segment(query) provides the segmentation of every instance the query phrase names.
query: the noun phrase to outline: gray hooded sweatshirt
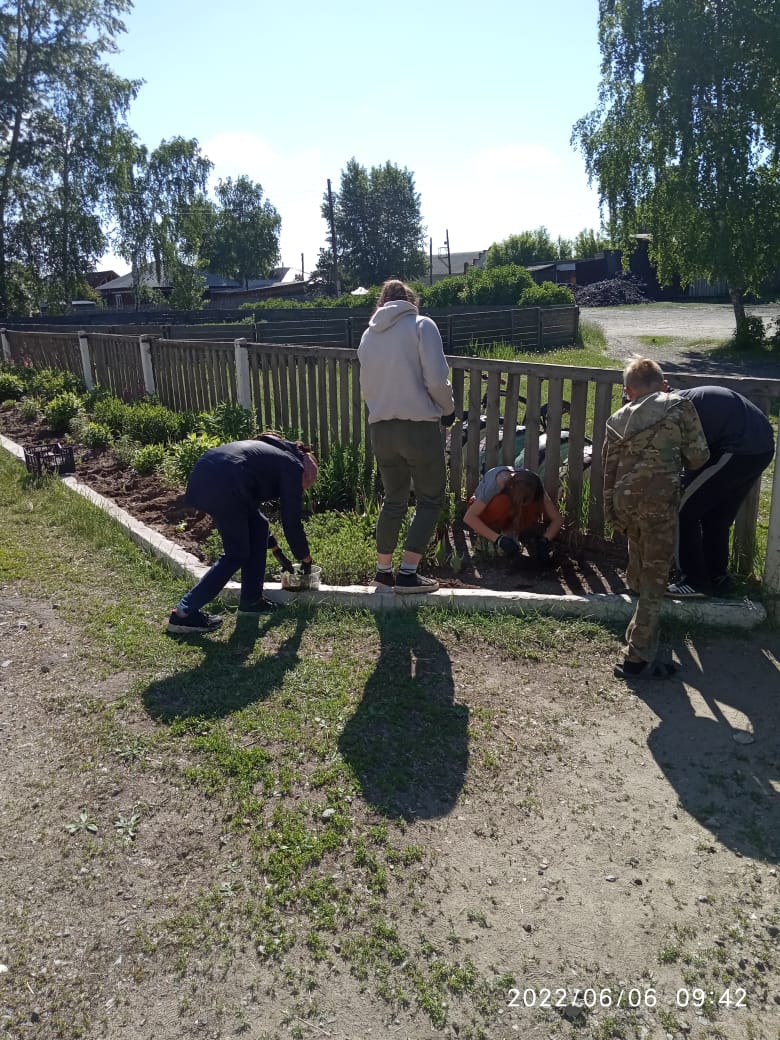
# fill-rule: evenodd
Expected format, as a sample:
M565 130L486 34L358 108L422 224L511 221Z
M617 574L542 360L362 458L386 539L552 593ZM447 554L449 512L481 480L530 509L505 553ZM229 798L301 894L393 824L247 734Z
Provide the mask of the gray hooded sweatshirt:
M362 337L358 352L360 367L360 386L369 412L369 423L391 420L434 421L453 412L455 408L451 385L448 378L449 370L438 328L430 318L419 316L417 308L407 301L392 301L377 309Z

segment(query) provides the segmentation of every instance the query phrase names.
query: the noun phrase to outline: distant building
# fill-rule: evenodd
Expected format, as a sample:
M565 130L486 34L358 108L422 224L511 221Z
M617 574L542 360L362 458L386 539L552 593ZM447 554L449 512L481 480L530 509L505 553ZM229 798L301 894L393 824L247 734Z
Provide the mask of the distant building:
M474 267L482 268L487 250L481 250L470 252L450 252L449 257L446 251L440 251L438 255L434 255L432 259L432 265L429 261L427 273L419 279L426 284L432 284L450 276L461 275L467 272L469 268Z
M270 297L303 297L306 284L295 269L287 267L279 267L270 272L269 277L264 279L250 279L247 288L238 281L207 271L203 271L204 297L207 306L231 309L243 303ZM115 309L135 308L132 273L128 273L101 284L97 289L107 307ZM158 290L167 299L172 291L172 283L163 270L159 279L153 265L148 265L141 274L140 281L149 288Z

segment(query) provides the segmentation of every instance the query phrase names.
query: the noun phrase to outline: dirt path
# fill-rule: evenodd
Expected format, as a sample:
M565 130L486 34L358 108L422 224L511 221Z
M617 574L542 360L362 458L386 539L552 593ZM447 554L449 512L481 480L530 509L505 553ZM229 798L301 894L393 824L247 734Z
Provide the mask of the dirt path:
M607 337L607 354L621 362L634 353L652 357L671 369L688 370L725 374L730 373L776 378L780 377L780 354L776 360L736 362L723 362L711 357L710 352L715 343L729 339L734 330L734 314L730 304L663 303L601 308L581 308L580 320L599 325ZM747 312L761 317L765 324L780 318L780 303L749 306ZM660 341L655 345L645 337L655 337ZM687 343L685 351L679 348Z

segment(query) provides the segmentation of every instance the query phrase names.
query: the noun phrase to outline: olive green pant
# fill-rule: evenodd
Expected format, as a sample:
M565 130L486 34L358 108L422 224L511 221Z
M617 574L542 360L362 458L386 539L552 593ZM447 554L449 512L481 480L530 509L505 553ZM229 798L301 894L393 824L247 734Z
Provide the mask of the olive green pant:
M627 575L627 586L639 594L635 611L626 631L627 654L628 660L652 662L656 657L659 643L659 616L669 578L675 543L677 512L656 510L652 514L617 517L628 536L629 556Z
M406 551L423 555L435 530L439 514L446 495L446 469L444 449L439 421L388 420L370 424L371 443L384 486L384 499L377 524L377 550L379 554L392 554L396 548L402 524L408 511L410 493L413 484L415 495L415 511L404 545Z

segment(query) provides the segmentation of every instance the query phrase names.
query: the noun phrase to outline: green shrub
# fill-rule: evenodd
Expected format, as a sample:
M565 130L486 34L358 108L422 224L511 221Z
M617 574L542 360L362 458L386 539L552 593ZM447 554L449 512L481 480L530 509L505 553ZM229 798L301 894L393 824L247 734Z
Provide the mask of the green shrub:
M524 289L532 287L534 283L528 271L523 267L516 265L507 265L484 270L477 268L471 268L465 278L465 285L459 296L459 301L465 304L488 305L515 305Z
M141 444L168 444L178 439L181 424L179 415L162 405L144 401L127 406L123 429L131 438Z
M51 399L45 408L45 417L53 433L58 434L63 434L69 431L70 425L73 418L81 413L83 406L81 398L74 392L66 391Z
M24 397L17 406L20 415L26 422L34 422L38 420L41 414L41 403L39 399L34 397Z
M732 344L736 350L743 351L760 350L765 346L766 332L762 319L756 315L747 315L734 332Z
M125 431L125 426L129 410L129 406L114 396L108 396L95 401L92 411L94 421L107 425L115 437L121 436Z
M247 440L254 436L257 428L256 420L253 412L244 408L240 405L223 402L210 412L201 415L201 424L203 431L210 436L219 438L224 443L241 440Z
M123 434L114 442L112 451L122 467L129 468L132 466L135 455L140 446L125 434Z
M518 303L520 307L527 306L547 307L561 305L573 305L575 301L573 293L569 287L564 285L558 285L547 280L540 285L535 285L525 288L520 295Z
M463 276L453 276L442 279L424 290L421 300L422 305L427 309L433 310L447 308L457 304L461 293L465 287L466 281Z
M20 377L10 372L0 372L0 400L5 401L9 400L16 401L20 400L24 394L25 390L25 385Z
M148 444L139 448L133 456L132 467L141 475L149 475L156 472L161 466L165 457L167 449L165 444Z
M39 397L46 403L66 392L83 395L85 391L85 387L82 381L72 372L49 369L28 369L29 374L27 385L28 392L33 396Z
M94 422L89 421L83 428L81 439L86 447L96 451L100 451L104 450L111 444L113 439L111 430L108 426L102 423Z
M161 467L167 478L176 484L182 485L186 484L192 469L197 461L206 450L219 445L219 439L205 434L190 434L187 438L168 447Z

